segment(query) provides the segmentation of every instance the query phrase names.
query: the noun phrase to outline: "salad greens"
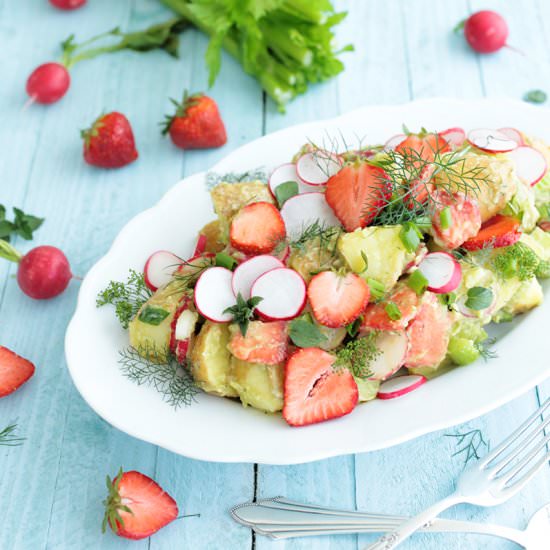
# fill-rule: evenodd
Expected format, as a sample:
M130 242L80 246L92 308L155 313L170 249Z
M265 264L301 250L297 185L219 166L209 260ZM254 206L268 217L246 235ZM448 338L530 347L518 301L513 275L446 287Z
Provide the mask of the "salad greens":
M322 334L318 326L307 320L298 318L291 321L289 327L289 337L296 346L303 348L318 346L328 339Z

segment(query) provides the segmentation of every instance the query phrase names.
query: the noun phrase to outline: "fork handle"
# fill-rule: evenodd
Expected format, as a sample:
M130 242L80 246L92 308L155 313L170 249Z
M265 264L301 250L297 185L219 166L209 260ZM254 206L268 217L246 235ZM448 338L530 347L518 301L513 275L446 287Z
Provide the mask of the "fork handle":
M452 494L429 507L419 514L404 522L393 531L385 534L375 542L367 547L365 550L390 550L395 548L408 538L419 529L425 526L429 526L430 522L443 511L457 504L465 501L464 498L457 493Z

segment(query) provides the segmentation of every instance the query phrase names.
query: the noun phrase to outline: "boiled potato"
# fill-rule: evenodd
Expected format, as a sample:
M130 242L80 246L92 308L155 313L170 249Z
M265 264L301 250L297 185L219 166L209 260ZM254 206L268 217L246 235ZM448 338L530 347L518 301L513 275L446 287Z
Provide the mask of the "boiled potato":
M309 282L314 275L319 272L342 267L344 263L337 250L337 241L338 235L335 233L332 237L322 240L318 237L306 241L299 249L294 246L288 261L288 265L302 276L306 282Z
M215 253L219 252L223 250L225 246L223 242L221 242L222 237L219 220L214 220L205 225L199 232L199 234L204 235L207 240L206 245L205 252L210 253Z

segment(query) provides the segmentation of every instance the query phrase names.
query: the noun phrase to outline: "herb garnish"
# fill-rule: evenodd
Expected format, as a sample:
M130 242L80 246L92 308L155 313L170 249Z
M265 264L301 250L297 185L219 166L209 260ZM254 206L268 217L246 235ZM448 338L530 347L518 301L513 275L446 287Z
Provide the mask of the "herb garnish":
M351 340L340 350L336 353L336 360L333 366L336 370L346 367L356 378L368 378L373 375L370 366L372 363L381 353L376 344L376 340L378 335L377 331L373 331L355 340Z
M542 90L538 89L527 91L523 97L524 101L536 104L540 104L545 102L547 98L547 94Z
M370 292L374 299L378 300L384 296L385 292L385 287L382 283L377 280L373 278L368 278L367 283L369 286Z
M363 320L363 316L360 316L351 323L345 326L347 334L352 338L354 338L358 333L361 326Z
M407 280L406 284L415 291L417 295L421 295L427 289L428 285L428 281L419 269L415 269L411 274Z
M18 446L22 444L25 438L19 437L16 434L17 426L16 424L12 424L7 426L7 427L0 431L0 446Z
M504 247L495 254L492 260L492 266L500 276L506 279L516 277L523 281L536 276L543 278L550 268L550 263L540 259L534 251L522 242L518 242L510 246Z
M385 305L385 311L389 318L394 321L400 320L402 316L401 312L399 308L396 303L392 301L388 301Z
M474 345L477 350L482 358L486 361L497 357L497 353L492 349L497 340L497 339L493 337L491 338L487 338L480 342L475 342Z
M135 317L141 307L153 294L151 290L146 286L143 274L131 269L126 283L115 281L111 281L105 290L99 293L96 302L96 306L99 307L109 304L115 306L115 313L123 328L127 329L131 320Z
M220 252L215 255L215 265L221 267L231 270L233 270L237 264L237 260L228 254L223 252Z
M404 222L400 231L399 236L403 244L408 252L415 252L420 244L421 240L423 236L416 223L409 221Z
M9 242L12 236L17 235L27 240L31 240L33 237L33 232L41 226L44 220L45 219L24 213L21 209L14 207L13 209L14 217L13 221L6 220L6 209L4 205L0 204L0 239Z
M467 298L465 302L465 306L473 310L478 311L483 310L490 306L493 300L493 293L491 289L483 287L476 286L468 289L467 294Z
M249 322L253 317L255 308L264 298L257 296L252 297L247 300L244 299L240 292L237 294L237 301L236 305L226 308L223 313L228 313L233 315L233 322L237 323L243 336L246 336Z
M187 366L180 365L173 355L167 350L160 351L153 347L146 346L137 350L131 346L120 352L119 362L122 372L130 379L140 385L147 385L156 389L162 396L163 400L175 408L185 405L189 405L195 400L195 396L200 392Z
M139 314L138 319L143 322L154 326L158 326L168 317L170 313L162 308L146 305Z
M452 437L457 439L456 446L460 448L451 455L452 457L460 455L464 455L464 467L472 460L477 460L481 458L480 449L485 447L488 452L489 448L489 442L486 442L480 429L475 429L464 433L444 434L445 437Z
M337 238L343 231L341 227L332 226L328 226L316 220L309 225L304 227L303 227L300 235L288 241L288 245L292 248L300 251L304 250L308 243L316 239L319 239L319 248L334 253L336 249Z
M328 339L327 337L322 333L317 325L304 319L295 319L290 322L289 329L289 334L290 338L295 345L302 348L313 347L318 346Z
M287 181L278 185L275 189L274 193L278 203L280 209L288 199L298 194L299 190L298 187L298 183L294 181Z

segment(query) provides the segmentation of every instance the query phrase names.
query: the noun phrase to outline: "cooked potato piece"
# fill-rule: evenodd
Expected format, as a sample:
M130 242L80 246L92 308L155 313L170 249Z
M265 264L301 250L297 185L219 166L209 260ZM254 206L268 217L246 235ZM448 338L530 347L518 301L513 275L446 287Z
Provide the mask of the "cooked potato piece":
M196 339L190 357L192 374L198 386L207 392L222 396L237 397L237 392L229 384L229 378L231 371L231 357L227 347L229 340L229 330L227 324L215 323L206 321Z
M207 240L206 245L205 252L210 253L215 253L219 252L223 250L225 246L223 242L221 242L222 237L219 220L214 220L205 225L198 233L205 236Z
M347 332L345 327L337 328L331 328L323 326L324 325L317 324L317 327L324 336L327 339L318 345L321 349L329 351L339 346L342 342L346 336Z
M299 248L294 247L288 261L288 265L302 276L307 283L316 273L334 268L336 269L342 267L344 263L337 250L337 245L338 233L335 232L334 235L322 241L319 237L314 238L306 242Z
M522 282L512 298L503 309L503 311L512 315L515 315L526 312L541 304L544 298L542 288L537 279L534 277Z
M244 406L249 406L271 413L282 410L283 404L283 394L284 368L283 364L269 365L245 362L234 357L231 358L232 366L230 384L238 394Z
M147 354L151 360L166 361L169 348L171 332L171 324L177 309L185 290L179 281L173 281L166 286L158 290L141 308L137 315L129 324L129 335L130 345L143 354ZM144 322L143 318L147 319L146 315L142 315L146 308L151 309L167 312L169 314L158 324L152 324L149 322Z

